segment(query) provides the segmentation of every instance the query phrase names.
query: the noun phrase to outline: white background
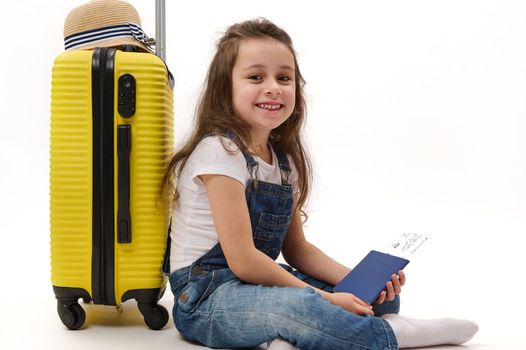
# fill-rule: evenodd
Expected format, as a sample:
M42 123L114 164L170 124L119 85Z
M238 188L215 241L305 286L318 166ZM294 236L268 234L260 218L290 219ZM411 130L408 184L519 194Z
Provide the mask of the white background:
M175 76L175 106L176 142L180 142L189 130L196 101L217 39L229 24L262 15L286 29L294 40L302 72L307 81L308 121L305 135L315 166L315 181L306 232L309 239L340 261L353 267L368 250L403 232L429 233L433 237L407 267L408 282L403 292L402 314L422 318L451 316L475 319L482 329L469 345L469 349L525 349L526 341L523 328L525 313L524 250L526 243L526 3L522 1L447 0L435 1L238 1L167 1L167 62ZM53 1L19 0L6 3L0 13L3 30L0 60L0 218L2 287L0 291L0 347L5 349L52 348L194 348L180 339L171 322L163 332L148 332L131 302L120 316L110 309L87 306L87 328L78 332L65 331L57 316L50 281L49 252L49 135L50 75L54 57L63 50L62 24L68 12L83 1ZM146 32L154 37L154 1L134 1ZM171 308L172 301L168 292L162 303Z

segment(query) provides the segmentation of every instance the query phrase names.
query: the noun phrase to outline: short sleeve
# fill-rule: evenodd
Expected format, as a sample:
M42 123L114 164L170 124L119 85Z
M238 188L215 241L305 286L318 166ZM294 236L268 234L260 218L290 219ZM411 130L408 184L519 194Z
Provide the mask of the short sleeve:
M201 141L192 153L187 162L187 172L193 182L198 185L202 183L198 176L208 174L215 174L227 176L236 179L244 185L246 184L248 174L246 168L246 163L242 154L234 143L227 139L222 139L227 148L226 150L218 136L213 136L205 138Z

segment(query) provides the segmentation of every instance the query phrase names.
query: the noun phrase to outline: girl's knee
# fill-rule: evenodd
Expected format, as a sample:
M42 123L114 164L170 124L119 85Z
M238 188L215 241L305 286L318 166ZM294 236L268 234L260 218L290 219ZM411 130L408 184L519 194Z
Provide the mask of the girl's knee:
M373 305L373 309L375 316L379 317L380 316L387 314L398 314L400 309L400 296L396 295L394 299L391 301L385 301L381 304L377 304Z

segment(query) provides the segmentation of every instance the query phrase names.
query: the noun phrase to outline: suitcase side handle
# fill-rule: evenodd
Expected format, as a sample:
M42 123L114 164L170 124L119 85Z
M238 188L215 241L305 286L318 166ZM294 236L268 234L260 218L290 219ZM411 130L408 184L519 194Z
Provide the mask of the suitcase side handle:
M118 204L117 225L118 233L117 237L118 243L132 243L131 228L130 203L130 157L132 141L131 129L131 125L124 124L122 125L118 125L117 134L118 175Z

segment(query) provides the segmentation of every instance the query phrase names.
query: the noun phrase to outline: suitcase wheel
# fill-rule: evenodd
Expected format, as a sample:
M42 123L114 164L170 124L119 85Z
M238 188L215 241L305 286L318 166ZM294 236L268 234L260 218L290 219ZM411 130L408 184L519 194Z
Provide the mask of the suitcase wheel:
M163 328L167 323L169 319L169 314L167 310L163 306L156 304L148 303L144 303L138 302L138 306L140 311L144 318L145 323L150 329L155 330L159 330Z
M82 307L77 303L64 303L57 300L57 310L60 318L62 322L68 329L72 330L76 330L82 327L85 321L85 313Z

